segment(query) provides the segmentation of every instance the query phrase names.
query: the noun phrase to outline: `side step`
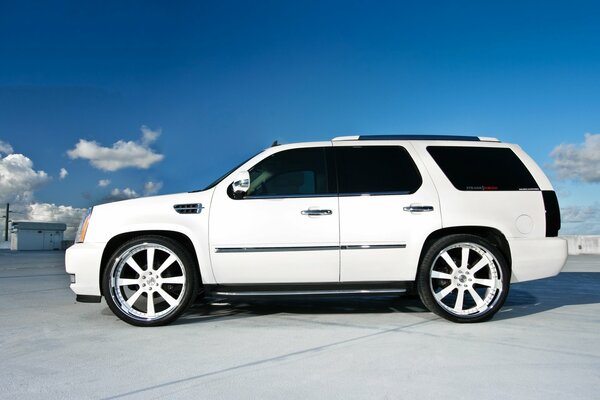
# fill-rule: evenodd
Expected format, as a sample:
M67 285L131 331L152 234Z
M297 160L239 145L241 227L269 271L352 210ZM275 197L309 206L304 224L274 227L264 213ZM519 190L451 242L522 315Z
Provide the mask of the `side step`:
M272 296L318 296L323 295L327 296L344 295L390 295L406 293L412 288L414 282L384 282L374 283L370 282L364 283L337 283L315 284L273 284L255 285L251 284L237 285L206 285L205 289L208 295L228 297L243 297Z
M406 293L408 289L366 289L364 290L315 290L293 291L243 291L239 292L223 291L219 291L211 292L212 294L220 296L292 296L315 295L347 295L370 294L395 294Z

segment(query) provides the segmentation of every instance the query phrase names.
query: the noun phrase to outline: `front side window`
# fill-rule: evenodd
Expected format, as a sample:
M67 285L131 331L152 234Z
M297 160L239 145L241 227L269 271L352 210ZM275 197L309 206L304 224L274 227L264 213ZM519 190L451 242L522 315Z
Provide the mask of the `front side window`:
M340 195L381 194L410 194L416 192L423 182L416 165L407 151L401 146L379 146L347 147L336 147L339 190Z
M330 187L326 154L326 148L300 148L278 152L266 158L250 169L250 187L246 197L267 197L304 196L334 194L335 188Z

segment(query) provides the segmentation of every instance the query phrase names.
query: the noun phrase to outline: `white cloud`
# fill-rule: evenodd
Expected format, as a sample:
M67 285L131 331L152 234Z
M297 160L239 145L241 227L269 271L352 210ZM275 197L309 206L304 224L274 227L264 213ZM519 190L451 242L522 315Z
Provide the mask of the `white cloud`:
M75 208L70 206L58 205L46 203L33 203L23 207L25 216L24 220L28 220L40 222L58 222L67 224L67 229L64 236L64 240L73 240L80 221L86 211L86 208Z
M159 192L163 185L163 183L161 182L157 182L149 181L144 184L144 194L148 196L149 195L153 195Z
M59 174L59 178L62 180L66 178L67 177L69 173L68 172L65 168L61 168Z
M101 179L100 181L99 179L98 186L101 187L106 187L111 184L111 180L107 179Z
M103 147L95 141L90 141L82 139L76 144L74 149L67 151L68 156L72 159L80 158L89 160L92 166L104 171L116 171L125 168L131 167L135 168L146 169L163 159L164 155L155 153L149 146L160 135L160 131L153 131L143 125L141 129L143 135L141 141L127 141L119 140L110 147Z
M160 129L156 130L152 130L146 126L144 125L140 128L143 134L142 139L142 144L147 145L148 145L155 141L161 134L162 133Z
M33 161L22 154L10 154L3 158L0 155L0 203L27 203L32 201L34 190L45 183L50 179L46 172L33 170Z
M1 140L0 141L0 153L3 153L8 155L13 153L13 150L12 146L8 143L4 142Z
M592 134L586 133L584 144L561 144L554 148L550 155L554 159L550 165L557 173L558 179L569 179L592 183L600 183L600 134Z
M111 202L129 199L135 198L139 197L139 195L136 191L132 189L127 187L128 188L122 189L123 190L117 188L113 189L110 193L105 199L106 201Z
M570 206L561 208L561 214L562 226L560 232L562 234L578 234L583 235L588 234L600 234L600 203L593 203L595 204L584 206Z

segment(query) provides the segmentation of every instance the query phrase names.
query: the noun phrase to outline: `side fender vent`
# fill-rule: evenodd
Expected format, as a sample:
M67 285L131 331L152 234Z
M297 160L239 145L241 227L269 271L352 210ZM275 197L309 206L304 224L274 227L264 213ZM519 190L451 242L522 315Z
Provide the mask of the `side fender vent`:
M193 204L178 204L173 206L176 212L182 214L200 214L203 208L204 208L201 203L195 203Z

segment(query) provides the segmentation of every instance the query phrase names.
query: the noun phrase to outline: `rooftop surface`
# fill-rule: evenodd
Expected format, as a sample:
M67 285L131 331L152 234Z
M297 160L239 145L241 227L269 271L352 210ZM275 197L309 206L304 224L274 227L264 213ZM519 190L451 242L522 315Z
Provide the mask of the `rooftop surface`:
M488 323L464 325L450 323L425 310L417 298L391 298L242 302L234 304L218 301L197 305L173 325L159 328L136 328L119 321L104 304L78 304L68 287L69 277L64 271L64 252L0 252L0 398L21 399L105 398L116 399L180 398L223 399L395 399L400 398L431 399L497 399L597 399L600 382L600 256L582 255L569 257L567 266L558 277L513 285L505 307Z

